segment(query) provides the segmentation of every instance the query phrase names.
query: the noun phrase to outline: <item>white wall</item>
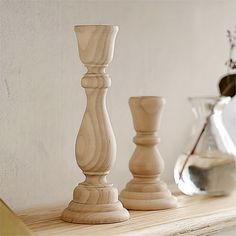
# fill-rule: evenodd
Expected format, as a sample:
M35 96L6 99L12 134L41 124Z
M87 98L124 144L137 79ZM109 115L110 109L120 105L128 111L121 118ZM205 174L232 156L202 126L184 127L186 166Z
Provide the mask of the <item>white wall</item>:
M218 95L217 85L219 77L227 71L224 65L228 55L228 44L225 31L236 24L236 1L122 1L78 1L66 0L36 1L0 0L0 134L0 196L14 209L20 209L70 201L74 186L84 178L77 166L74 155L75 138L85 109L85 92L80 86L80 79L85 71L78 57L77 44L73 26L77 24L113 24L121 26L116 43L114 59L110 66L109 72L112 78L112 85L108 95L108 107L118 146L117 161L109 177L120 190L130 177L128 169L128 161L134 149L132 139L135 134L127 101L130 96L139 95L163 95L167 101L161 129L159 133L162 141L159 147L167 166L163 178L171 183L174 164L178 155L184 147L193 118L190 107L186 99L189 95ZM234 118L229 117L232 123Z

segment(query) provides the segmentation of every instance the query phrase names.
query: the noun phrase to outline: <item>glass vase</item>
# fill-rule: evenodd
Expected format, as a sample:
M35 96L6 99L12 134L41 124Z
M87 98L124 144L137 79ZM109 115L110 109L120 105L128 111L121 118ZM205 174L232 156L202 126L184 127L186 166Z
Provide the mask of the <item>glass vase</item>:
M193 97L188 99L192 106L192 110L196 118L188 144L186 148L178 158L175 166L174 175L175 181L181 191L188 195L201 194L215 196L228 195L236 188L236 149L234 144L224 126L222 118L223 109L230 101L231 97Z

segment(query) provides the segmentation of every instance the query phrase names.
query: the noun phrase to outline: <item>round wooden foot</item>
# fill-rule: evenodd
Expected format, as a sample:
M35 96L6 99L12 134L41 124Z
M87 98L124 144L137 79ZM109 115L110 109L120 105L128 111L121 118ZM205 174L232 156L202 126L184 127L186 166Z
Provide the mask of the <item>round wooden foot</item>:
M62 220L73 223L92 224L98 224L115 223L124 221L129 219L129 215L128 211L124 208L123 208L122 204L118 201L116 203L110 204L91 205L85 204L80 204L73 201L72 200L68 207L63 211L62 216Z
M125 208L132 210L158 210L171 208L175 208L177 205L177 200L171 193L168 189L166 185L166 184L161 181L156 180L149 182L145 181L145 180L141 182L134 179L129 182L124 190L120 193L120 197L119 198Z
M177 205L177 201L175 197L171 196L166 197L161 199L147 199L153 195L149 193L142 193L141 195L137 194L134 199L132 198L119 197L122 202L125 208L132 210L158 210L171 208L175 208ZM128 195L131 193L129 192L123 192L124 195Z
M118 199L118 193L117 189L112 187L112 184L104 184L99 187L95 187L84 182L78 185L74 190L73 199L70 203L68 207L63 211L62 216L62 220L73 223L97 224L108 223L112 223L124 221L130 218L128 211L126 210Z

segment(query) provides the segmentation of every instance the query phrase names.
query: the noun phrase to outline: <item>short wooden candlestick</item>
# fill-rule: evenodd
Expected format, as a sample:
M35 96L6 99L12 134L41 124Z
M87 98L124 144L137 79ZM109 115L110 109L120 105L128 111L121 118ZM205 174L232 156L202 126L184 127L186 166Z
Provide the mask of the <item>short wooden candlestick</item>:
M134 127L137 133L133 140L136 145L137 145L134 153L129 163L129 168L134 178L127 184L125 189L120 193L120 199L126 209L141 210L154 210L171 208L176 207L177 203L176 197L172 196L165 183L160 180L160 176L164 168L164 162L156 146L156 145L161 140L156 136L156 132L159 128L160 124L160 118L165 100L160 97L149 96L145 97L132 97L129 99L129 103L133 119Z
M100 25L86 25L82 26L76 26L75 30L78 41L80 60L84 63L88 70L82 79L82 87L84 87L87 97L87 106L77 138L76 143L76 156L77 162L86 177L85 181L79 184L74 190L73 199L67 208L62 212L62 220L74 223L85 223L92 224L121 222L128 219L129 215L128 210L124 209L121 203L118 199L118 191L111 184L107 182L106 177L115 161L116 149L116 142L106 107L106 96L107 90L111 83L110 77L106 74L105 69L112 59L116 34L118 31L118 26Z

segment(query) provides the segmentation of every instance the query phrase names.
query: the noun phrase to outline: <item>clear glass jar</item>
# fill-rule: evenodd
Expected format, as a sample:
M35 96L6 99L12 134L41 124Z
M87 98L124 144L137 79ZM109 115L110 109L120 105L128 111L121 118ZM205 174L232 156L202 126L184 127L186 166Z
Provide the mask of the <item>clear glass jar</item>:
M192 106L192 110L196 118L196 121L193 127L187 148L179 157L176 163L174 173L175 181L181 191L187 195L202 194L215 196L226 195L230 194L236 188L236 147L228 134L223 124L222 117L223 108L230 102L231 97L193 97L188 99Z

